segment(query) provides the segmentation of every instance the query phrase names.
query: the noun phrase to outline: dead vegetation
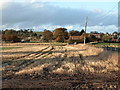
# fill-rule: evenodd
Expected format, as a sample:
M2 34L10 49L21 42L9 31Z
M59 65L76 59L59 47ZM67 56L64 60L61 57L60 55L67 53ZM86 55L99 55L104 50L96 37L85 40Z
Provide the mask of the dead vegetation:
M105 51L101 48L97 48L86 45L85 46L81 45L77 45L57 46L37 46L37 47L34 45L30 47L25 47L23 50L26 48L30 48L28 49L25 50L29 52L25 54L24 54L22 58L16 59L16 57L11 57L14 58L11 62L10 60L11 58L8 59L4 61L4 57L3 59L3 69L2 67L3 73L3 87L9 87L15 88L16 87L21 87L18 85L22 84L21 88L22 87L26 87L27 86L21 83L28 83L28 88L30 87L34 88L35 86L38 87L53 87L72 88L99 88L117 88L118 84L117 85L118 73L118 53L111 52ZM6 53L2 53L5 58L6 57ZM13 50L15 52L18 50L19 53L19 49L15 49L17 50ZM29 51L31 47L32 54ZM11 49L7 54L10 54L8 53L13 51ZM32 82L31 81L31 80L35 80ZM34 85L30 83L33 83L34 82ZM2 52L6 52L8 51L4 51ZM105 86L108 85L110 86Z

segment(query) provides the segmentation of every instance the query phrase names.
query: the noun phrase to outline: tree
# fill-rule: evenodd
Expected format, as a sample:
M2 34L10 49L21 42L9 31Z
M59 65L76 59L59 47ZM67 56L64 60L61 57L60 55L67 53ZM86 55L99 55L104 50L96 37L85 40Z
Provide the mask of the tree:
M59 36L56 38L57 43L58 42L64 42L65 40L63 37Z
M67 29L65 28L58 28L54 30L53 35L56 41L60 42L64 42L65 40L69 38L68 35Z
M120 33L117 32L113 32L112 34L116 36ZM115 38L116 38L116 37L115 36Z
M116 35L114 35L114 39L117 39L119 37Z
M97 39L94 35L90 35L89 37L89 41L93 41L91 42L96 41L97 41Z
M85 32L83 28L80 33L81 36L84 32Z
M109 35L108 31L107 33L106 31L106 35Z
M32 28L29 33L31 37L33 34Z
M44 30L43 35L43 40L45 40L47 42L51 41L53 38L53 33L52 32L48 30Z
M69 32L69 35L72 36L80 36L80 32L78 31L73 30Z
M108 42L111 38L110 36L106 35L105 34L102 38L102 39L104 42Z
M18 33L14 30L12 29L8 30L5 30L5 35L7 35L14 34L14 35Z
M5 30L5 32L2 37L3 40L12 42L16 42L20 41L20 40L17 35L17 32L16 31L11 29L12 30Z
M91 31L93 32L89 32L92 34L100 34L96 31Z

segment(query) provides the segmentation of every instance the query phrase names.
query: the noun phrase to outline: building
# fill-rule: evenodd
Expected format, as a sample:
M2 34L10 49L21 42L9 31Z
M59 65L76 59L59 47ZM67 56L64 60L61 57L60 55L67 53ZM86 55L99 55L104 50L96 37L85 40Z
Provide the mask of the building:
M70 35L69 40L81 40L82 38L82 36L71 36Z
M96 38L100 39L101 38L101 34L96 34L90 33L90 35L94 35Z

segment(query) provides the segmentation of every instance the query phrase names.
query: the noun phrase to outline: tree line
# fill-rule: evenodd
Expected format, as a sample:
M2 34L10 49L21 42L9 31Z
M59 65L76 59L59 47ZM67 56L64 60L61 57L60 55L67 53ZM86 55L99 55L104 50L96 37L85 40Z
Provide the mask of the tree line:
M56 29L52 31L48 30L44 30L43 32L34 32L33 29L27 29L21 30L23 29L19 30L10 29L8 30L9 29L3 30L1 31L2 39L3 41L8 42L21 42L21 40L26 39L36 40L44 42L54 42L52 41L61 42L65 42L72 43L77 42L82 43L84 40L84 35L86 38L86 42L102 41L109 41L111 38L118 38L119 33L115 32L112 34L116 34L112 37L111 36L111 35L107 33L106 34L102 33L99 33L95 31L96 32L86 33L85 32L83 29L81 31L75 30L70 31L68 32L66 28L56 28ZM80 39L71 39L69 38L72 37L74 38L74 36L78 37ZM100 37L97 37L98 36Z

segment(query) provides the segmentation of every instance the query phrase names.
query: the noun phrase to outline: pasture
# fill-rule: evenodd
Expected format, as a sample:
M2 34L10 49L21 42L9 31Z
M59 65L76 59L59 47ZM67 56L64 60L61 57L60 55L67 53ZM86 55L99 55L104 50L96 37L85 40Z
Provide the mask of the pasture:
M57 44L53 44L45 43L47 44L35 43L6 43L8 44L4 44L1 46L5 49L1 49L2 53L2 69L3 88L48 88L52 87L61 88L74 88L78 89L83 88L117 88L118 86L118 53L116 52L108 51L101 48L98 48L88 45L79 44L75 45L69 45L63 44L65 45Z

